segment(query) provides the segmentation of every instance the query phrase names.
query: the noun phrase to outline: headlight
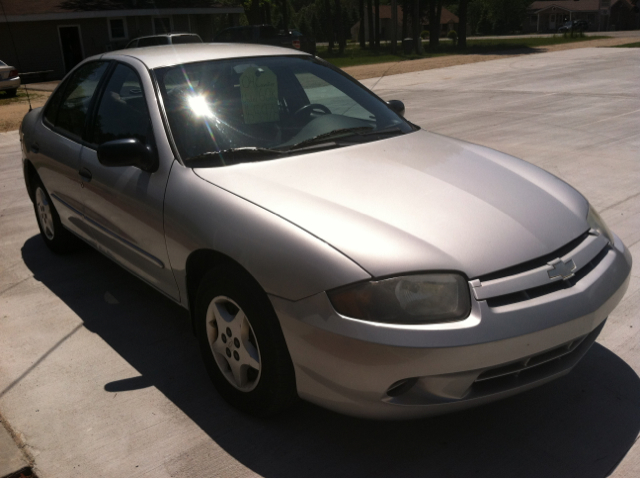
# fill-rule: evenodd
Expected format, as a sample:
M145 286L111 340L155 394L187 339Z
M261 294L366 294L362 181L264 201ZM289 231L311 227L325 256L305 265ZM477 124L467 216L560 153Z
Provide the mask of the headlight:
M334 290L327 293L335 310L342 315L353 318L386 323L411 324L442 322L464 319L470 312L470 292L466 281L460 274L424 274L420 275L404 276L356 284Z
M610 244L614 244L614 238L612 232L609 230L604 221L593 207L590 204L587 220L590 229L596 230L600 234L604 235L608 240Z

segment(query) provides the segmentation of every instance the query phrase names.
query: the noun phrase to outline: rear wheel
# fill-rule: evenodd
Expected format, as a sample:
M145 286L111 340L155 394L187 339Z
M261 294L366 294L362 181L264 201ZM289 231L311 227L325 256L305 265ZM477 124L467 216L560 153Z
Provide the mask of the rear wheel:
M197 333L204 362L213 384L224 399L236 408L256 416L270 416L282 411L295 401L297 397L293 367L277 317L265 293L256 282L245 273L229 267L221 267L211 270L203 279L199 288L196 303Z
M17 92L17 89L10 89L5 91L8 97L12 97L16 96Z
M64 254L75 250L81 245L81 241L71 233L63 227L58 214L47 192L39 179L34 182L34 207L37 220L41 235L47 247L57 254Z

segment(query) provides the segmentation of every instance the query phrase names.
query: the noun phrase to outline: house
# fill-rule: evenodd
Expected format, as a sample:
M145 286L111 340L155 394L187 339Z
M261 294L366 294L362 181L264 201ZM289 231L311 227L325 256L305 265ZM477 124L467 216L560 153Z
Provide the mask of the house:
M243 9L240 5L223 5L212 0L2 0L4 15L0 10L0 59L19 68L20 72L48 72L47 80L60 79L78 63L86 57L124 47L130 39L140 36L171 32L190 32L199 34L204 41L210 41L218 28L237 24Z
M527 18L523 25L524 32L532 33L555 32L566 22L572 20L586 20L590 26L589 30L594 31L628 30L640 28L640 19L637 9L630 0L536 0L527 8Z
M390 5L380 5L379 9L380 15L380 26L381 40L390 40L392 33L392 9ZM458 17L442 6L440 22L440 28L441 36L445 36L450 30L457 30L459 21ZM397 20L398 24L397 31L397 36L398 40L402 39L403 10L399 5L397 8ZM360 20L349 29L353 40L358 41L359 30L360 26ZM422 17L422 30L429 30L429 23L428 16ZM369 40L368 22L365 22L365 40Z

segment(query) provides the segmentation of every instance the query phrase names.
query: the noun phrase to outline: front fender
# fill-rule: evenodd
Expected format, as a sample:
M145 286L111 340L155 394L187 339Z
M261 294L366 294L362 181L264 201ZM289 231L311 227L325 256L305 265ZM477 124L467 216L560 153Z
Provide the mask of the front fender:
M247 270L258 282L267 293L294 301L328 289L369 278L369 274L351 260L328 244L281 217L200 178L190 169L176 163L169 178L165 198L165 230L169 258L183 298L187 298L186 266L189 255L194 251L209 249L230 257Z

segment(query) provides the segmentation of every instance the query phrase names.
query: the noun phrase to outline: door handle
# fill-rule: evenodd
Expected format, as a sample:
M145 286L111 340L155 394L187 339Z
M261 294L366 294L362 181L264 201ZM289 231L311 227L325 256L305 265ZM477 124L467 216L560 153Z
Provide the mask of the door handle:
M31 144L31 151L35 153L38 153L39 149L39 144L36 142Z
M92 174L90 170L84 167L79 170L79 174L82 180L86 182L90 182L92 178Z

